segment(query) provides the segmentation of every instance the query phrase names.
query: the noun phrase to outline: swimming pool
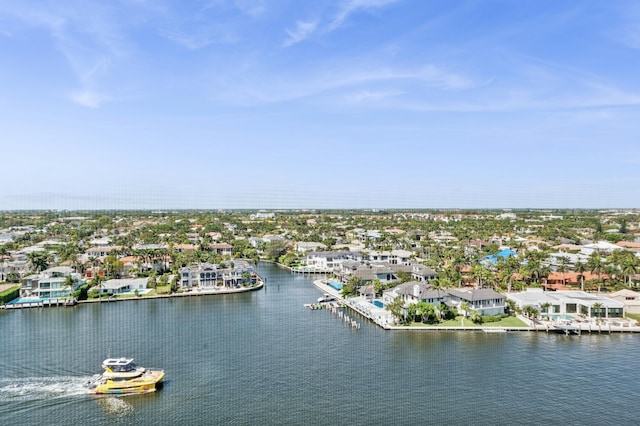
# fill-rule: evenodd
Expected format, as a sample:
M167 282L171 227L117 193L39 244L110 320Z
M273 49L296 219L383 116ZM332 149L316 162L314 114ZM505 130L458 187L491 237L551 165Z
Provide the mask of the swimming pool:
M551 319L566 319L570 320L575 318L574 317L570 315L560 314L552 314L550 315L549 315Z
M382 301L375 300L374 301L370 302L374 305L379 308L383 308L385 307L384 303L380 302Z
M328 285L337 290L342 290L343 285L341 283L334 281L328 281Z
M6 304L19 304L36 303L40 303L44 302L44 300L40 298L34 297L27 297L23 298L18 298L11 301Z

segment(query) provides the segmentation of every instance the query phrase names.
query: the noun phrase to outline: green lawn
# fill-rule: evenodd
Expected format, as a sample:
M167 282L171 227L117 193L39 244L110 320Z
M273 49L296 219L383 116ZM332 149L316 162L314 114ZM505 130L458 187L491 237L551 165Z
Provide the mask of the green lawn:
M487 327L528 327L528 325L515 317L508 317L495 322L491 322L480 324L475 324L469 319L464 319L464 326L467 327L480 327L478 328ZM420 323L411 323L410 326L421 327L461 327L462 325L461 321L462 315L455 318L457 319L443 321L443 322L437 325L431 325Z
M639 321L640 321L640 314L632 314L628 313L627 312L626 317L632 319Z

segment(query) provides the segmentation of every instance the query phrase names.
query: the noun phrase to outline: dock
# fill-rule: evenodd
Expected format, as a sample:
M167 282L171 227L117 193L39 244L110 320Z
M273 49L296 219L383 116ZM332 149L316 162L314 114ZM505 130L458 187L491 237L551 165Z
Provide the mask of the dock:
M529 325L522 327L506 327L486 325L482 326L440 326L436 325L414 326L397 325L390 313L384 309L376 306L368 299L361 297L356 297L347 299L343 298L340 292L327 284L323 279L314 280L313 284L322 291L335 297L346 307L368 319L375 324L386 330L427 331L433 332L446 331L469 331L482 332L488 334L494 334L510 332L551 332L569 335L580 335L584 333L596 334L629 333L640 333L640 327L632 320L622 319L596 322L594 318L590 321L578 321L559 323L548 321L533 320L519 316L517 317Z

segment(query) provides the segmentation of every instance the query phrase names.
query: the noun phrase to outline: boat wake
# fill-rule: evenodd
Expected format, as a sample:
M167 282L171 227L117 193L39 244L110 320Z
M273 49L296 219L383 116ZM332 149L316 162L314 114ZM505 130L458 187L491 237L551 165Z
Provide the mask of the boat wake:
M91 376L83 377L62 376L60 377L42 377L20 378L0 378L0 402L4 402L26 400L35 400L82 395L89 394L89 390L87 383L91 380Z
M120 416L125 415L133 411L133 406L129 403L119 397L111 396L107 396L109 397L102 398L98 400L103 409L109 414Z

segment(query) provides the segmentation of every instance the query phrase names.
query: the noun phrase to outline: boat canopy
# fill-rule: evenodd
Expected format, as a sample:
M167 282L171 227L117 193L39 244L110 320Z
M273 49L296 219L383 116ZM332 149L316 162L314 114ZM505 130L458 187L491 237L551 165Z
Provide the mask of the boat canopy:
M103 368L107 369L113 372L125 372L134 370L138 367L135 363L133 358L110 358L103 361Z

